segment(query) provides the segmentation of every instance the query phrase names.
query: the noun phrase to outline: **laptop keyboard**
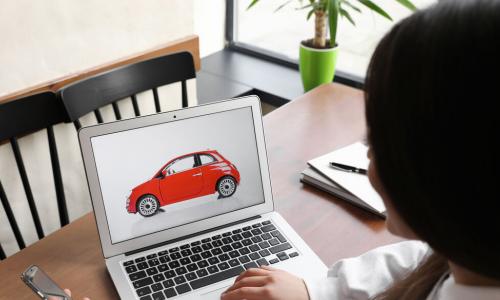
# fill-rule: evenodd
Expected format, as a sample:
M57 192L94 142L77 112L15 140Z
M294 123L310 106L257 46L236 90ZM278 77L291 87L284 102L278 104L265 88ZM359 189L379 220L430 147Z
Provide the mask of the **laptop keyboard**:
M273 264L295 257L299 255L279 230L270 220L247 226L186 244L123 262L123 266L131 281L137 295L142 300L161 300L174 297L230 278L238 275L246 269Z

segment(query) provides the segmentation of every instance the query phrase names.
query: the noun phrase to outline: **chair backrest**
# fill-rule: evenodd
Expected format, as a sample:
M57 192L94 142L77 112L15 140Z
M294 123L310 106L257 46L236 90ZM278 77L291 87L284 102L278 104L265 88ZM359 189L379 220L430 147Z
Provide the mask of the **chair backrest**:
M39 240L45 235L37 208L23 158L18 142L18 137L26 135L42 129L46 129L60 221L61 227L69 223L68 211L65 197L60 165L54 133L53 125L65 122L73 122L78 130L81 126L78 119L93 111L99 124L104 121L98 108L111 104L116 118L121 119L122 115L116 102L127 97L131 98L135 117L140 115L136 94L152 89L154 100L154 105L156 112L162 112L157 88L168 84L181 82L182 107L188 107L188 97L186 81L196 77L194 62L192 55L188 52L180 52L116 68L79 81L62 88L55 94L51 92L44 92L16 99L6 103L0 104L0 144L10 143L21 181ZM0 179L0 199L20 250L25 248L26 244L20 230L5 190ZM4 250L0 244L0 259L6 258Z
M53 92L43 92L14 100L0 105L0 142L6 142L10 143L30 210L36 229L36 233L40 239L44 237L44 233L36 206L24 163L23 157L20 150L17 139L20 136L26 135L42 129L47 129L48 141L58 207L61 227L69 223L68 212L65 199L59 161L53 128L53 125L64 122L68 118L63 106L56 96ZM0 182L0 199L19 247L24 248L25 244L1 181ZM0 257L5 255L0 247Z
M131 98L135 116L141 116L137 101L136 94L148 90L152 90L156 112L160 112L161 110L157 87L181 81L182 87L182 107L188 107L186 80L196 77L194 62L192 55L188 52L180 52L113 69L74 83L59 90L58 95L62 99L70 121L74 123L78 130L81 126L77 119L93 111L99 124L103 119L99 108L111 103L116 119L120 120L122 116L116 101L129 97Z

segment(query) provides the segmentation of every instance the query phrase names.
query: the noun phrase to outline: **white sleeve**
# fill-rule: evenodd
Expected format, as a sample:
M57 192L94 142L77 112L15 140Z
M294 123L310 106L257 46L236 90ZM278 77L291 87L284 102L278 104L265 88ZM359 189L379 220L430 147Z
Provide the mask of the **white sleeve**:
M316 281L305 280L309 295L311 300L327 300L344 299L361 300L369 299L381 292L396 280L401 279L410 271L416 268L421 261L430 253L430 249L428 245L422 242L416 241L406 241L377 248L366 253L358 257L341 260L337 262L328 270L327 277Z

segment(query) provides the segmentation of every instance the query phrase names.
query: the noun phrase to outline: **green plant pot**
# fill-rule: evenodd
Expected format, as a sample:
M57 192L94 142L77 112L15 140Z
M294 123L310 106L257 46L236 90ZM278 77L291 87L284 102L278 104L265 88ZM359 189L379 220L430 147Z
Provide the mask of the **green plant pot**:
M332 47L334 48L319 49L308 47L302 43L300 44L299 61L299 65L304 91L306 92L324 83L332 83L334 76L338 50L338 46Z

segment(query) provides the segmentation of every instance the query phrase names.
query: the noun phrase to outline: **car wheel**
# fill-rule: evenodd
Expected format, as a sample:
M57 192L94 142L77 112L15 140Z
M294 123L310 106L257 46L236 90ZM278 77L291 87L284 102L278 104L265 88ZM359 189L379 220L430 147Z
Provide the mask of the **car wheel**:
M230 176L224 176L218 181L217 188L218 194L219 192L220 197L224 198L232 196L235 193L236 189L236 182L234 178Z
M149 217L157 213L157 212L159 208L159 203L155 196L151 195L143 195L139 200L137 206L137 210L141 215L145 217Z

